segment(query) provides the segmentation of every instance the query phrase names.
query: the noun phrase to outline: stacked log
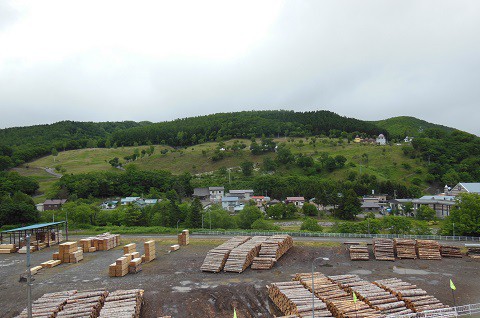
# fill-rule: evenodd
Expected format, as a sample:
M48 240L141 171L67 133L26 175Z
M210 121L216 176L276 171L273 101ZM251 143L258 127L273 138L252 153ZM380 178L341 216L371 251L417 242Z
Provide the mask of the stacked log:
M104 251L112 249L120 245L120 235L118 234L111 234L107 232L96 236L91 238L93 243L93 248L94 246L96 251Z
M395 248L397 256L397 258L402 259L415 259L417 258L416 247L416 241L412 239L394 239Z
M77 242L68 242L60 244L59 245L59 250L58 259L63 263L76 263L82 260L83 260L83 250L82 248L78 246Z
M476 259L480 259L480 244L465 244L465 247L467 247L467 255L472 258Z
M460 248L460 246L444 245L441 246L441 250L440 252L442 257L453 258L462 258L462 254Z
M293 245L293 239L288 235L273 235L275 236L268 237L266 241L262 243L260 249L258 257L255 257L252 263L251 269L270 269L274 266L275 262L289 250Z
M99 314L105 300L108 294L107 290L88 290L86 291L78 292L68 298L65 305L59 313L55 317L91 317L96 318Z
M224 243L208 252L201 267L202 272L203 271L216 273L221 271L224 267L226 261L232 249L248 241L252 237L246 236L236 236Z
M268 288L268 294L270 298L285 316L293 315L295 317L312 317L312 293L307 290L299 281L291 281L289 282L272 283ZM326 304L321 300L315 297L314 310L314 317L332 317L332 314L328 310Z
M250 266L253 261L254 257L258 256L259 251L262 243L268 238L264 236L254 236L253 238L241 245L231 250L231 251L225 264L224 269L225 272L232 272L241 273Z
M387 239L379 238L373 240L373 247L375 258L376 260L389 261L395 261L394 247L394 243L392 239Z
M347 300L332 300L327 302L328 308L335 317L342 318L379 318L386 317L381 312L374 309L365 303L358 301L356 303L351 299Z
M0 244L0 254L6 254L13 253L17 252L17 248L15 244Z
M350 258L352 261L365 260L369 260L369 254L368 247L364 245L353 245L349 246L349 254Z
M141 307L143 303L143 298L144 290L138 289L133 290L118 290L108 294L103 307L100 312L100 318L109 318L113 317L120 318L140 318Z
M324 275L316 271L313 276L313 284L314 288L312 288L312 273L296 273L293 279L300 282L303 286L311 292L314 290L316 296L323 301L326 302L330 300L346 300L352 298L346 291L342 289L335 283L330 280Z
M417 240L417 252L419 259L436 260L441 260L440 248L440 244L436 241L432 240Z
M181 246L185 246L189 244L189 230L187 229L185 230L183 230L181 234L178 234L178 244Z
M45 294L41 297L33 302L32 307L32 317L55 317L56 313L60 311L63 307L70 296L76 293L75 289L71 291L67 291L52 293ZM16 318L27 318L28 316L26 307Z
M445 308L449 307L443 304L439 300L432 296L428 295L426 291L417 287L417 286L401 280L397 278L390 278L392 279L387 279L375 281L374 284L375 284L394 295L400 300L403 300L408 308L409 308L415 312L422 312L428 310L438 309Z
M144 243L144 250L145 252L144 257L142 254L142 260L143 258L144 262L148 262L153 261L156 257L156 251L155 242L154 240L150 240L145 242Z
M358 299L362 301L374 309L386 315L400 315L412 313L412 310L407 307L404 301L400 300L389 292L385 290L377 285L362 279L356 275L340 275L336 276L328 276L332 281L338 283L340 287L351 293L355 293Z

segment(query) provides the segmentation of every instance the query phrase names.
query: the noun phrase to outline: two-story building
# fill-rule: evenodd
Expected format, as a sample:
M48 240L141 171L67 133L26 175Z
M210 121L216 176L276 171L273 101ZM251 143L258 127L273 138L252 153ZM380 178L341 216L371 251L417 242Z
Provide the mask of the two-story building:
M60 210L62 207L67 201L67 199L47 199L43 204L43 211L54 210Z
M287 197L285 201L286 204L293 204L298 207L302 208L305 202L305 198L303 197Z

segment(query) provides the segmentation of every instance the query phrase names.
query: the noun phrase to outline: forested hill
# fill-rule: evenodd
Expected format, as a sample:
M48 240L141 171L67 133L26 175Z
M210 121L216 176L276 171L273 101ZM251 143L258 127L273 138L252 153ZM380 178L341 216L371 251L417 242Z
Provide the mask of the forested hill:
M388 131L390 138L402 139L407 136L413 137L417 137L424 131L428 129L438 129L443 131L449 133L456 129L445 126L431 123L414 117L406 116L399 116L395 117L371 122L379 127L384 129Z

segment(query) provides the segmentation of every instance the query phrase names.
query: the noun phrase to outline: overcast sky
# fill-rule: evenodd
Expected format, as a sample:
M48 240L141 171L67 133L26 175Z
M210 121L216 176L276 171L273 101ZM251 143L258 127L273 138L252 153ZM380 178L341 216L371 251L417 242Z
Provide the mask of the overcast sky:
M449 0L345 1L338 0L244 1L99 1L1 0L0 7L0 128L57 122L61 120L96 121L146 120L156 122L198 115L245 110L282 109L301 111L327 109L342 115L367 120L374 120L406 115L453 127L480 135L480 1Z

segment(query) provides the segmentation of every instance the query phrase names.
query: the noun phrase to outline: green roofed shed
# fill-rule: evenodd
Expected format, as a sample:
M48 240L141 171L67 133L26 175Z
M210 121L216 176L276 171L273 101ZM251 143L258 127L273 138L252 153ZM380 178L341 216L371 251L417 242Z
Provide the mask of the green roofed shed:
M66 221L60 221L58 222L44 223L31 225L3 231L0 234L0 242L4 242L4 236L8 235L9 237L10 244L15 244L19 248L26 244L25 238L29 233L32 239L31 240L38 249L40 244L45 243L48 247L52 244L59 243L61 242L60 228L67 227L68 226Z

